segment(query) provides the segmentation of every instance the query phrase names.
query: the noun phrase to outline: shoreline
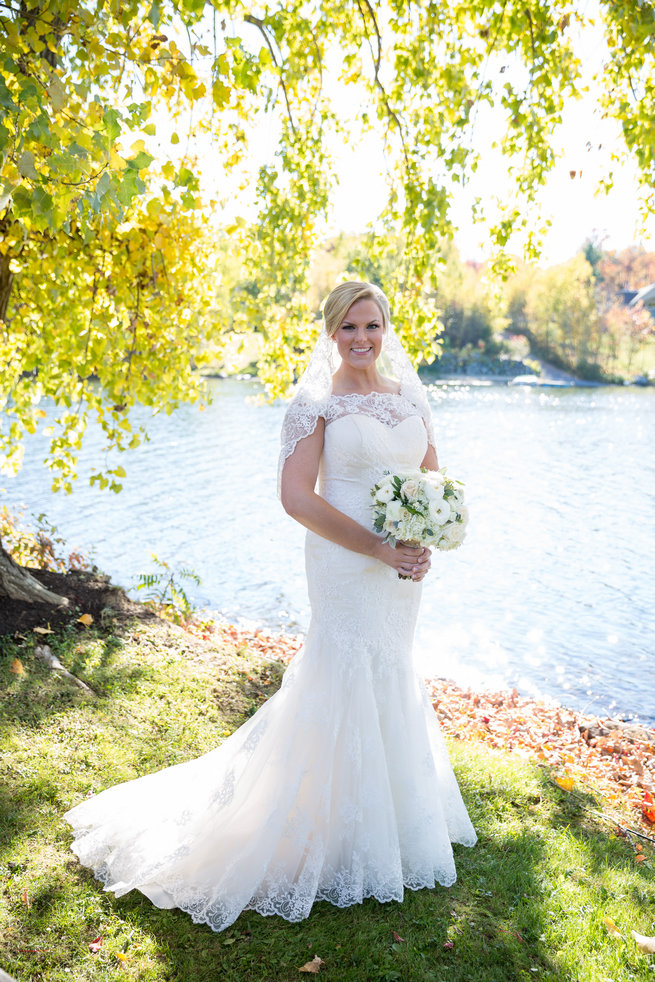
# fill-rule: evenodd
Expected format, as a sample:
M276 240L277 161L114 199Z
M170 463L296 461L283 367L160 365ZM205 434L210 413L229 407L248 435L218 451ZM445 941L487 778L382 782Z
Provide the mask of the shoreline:
M519 694L516 689L498 691L465 689L449 679L426 678L427 691L444 733L452 739L487 745L492 750L509 751L547 768L564 791L593 790L608 805L628 809L634 821L641 821L642 828L655 831L655 728L614 718L593 715ZM107 578L92 572L58 573L31 569L32 573L54 592L69 596L70 607L54 611L48 604L0 603L0 642L19 635L25 642L30 632L36 630L35 644L41 641L39 631L49 635L76 622L81 608L103 632L133 619L172 625L170 617L165 619L151 605L135 602ZM302 638L261 627L241 627L197 613L184 627L176 625L182 648L186 637L197 645L198 653L215 648L217 644L236 654L243 650L286 666L305 643Z

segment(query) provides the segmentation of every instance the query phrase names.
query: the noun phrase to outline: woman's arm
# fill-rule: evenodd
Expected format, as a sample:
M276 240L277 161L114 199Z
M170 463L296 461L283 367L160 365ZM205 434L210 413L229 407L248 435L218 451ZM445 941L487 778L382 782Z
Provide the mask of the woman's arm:
M438 470L439 468L436 450L432 444L428 443L427 451L421 465L429 470L434 471Z
M402 573L418 580L423 578L429 567L430 551L399 544L394 548L383 542L381 538L332 506L314 492L323 445L325 421L321 418L312 434L298 442L293 452L284 463L281 479L281 500L286 512L305 527L327 539L355 552L373 557Z

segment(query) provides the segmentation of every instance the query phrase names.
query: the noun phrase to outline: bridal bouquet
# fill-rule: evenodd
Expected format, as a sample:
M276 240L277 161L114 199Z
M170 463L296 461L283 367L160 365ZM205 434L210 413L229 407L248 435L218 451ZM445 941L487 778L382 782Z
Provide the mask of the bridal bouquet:
M373 523L376 531L384 533L384 539L394 546L396 541L409 542L424 546L434 546L441 550L448 550L458 547L464 539L468 515L465 505L462 483L447 477L445 470L433 471L422 469L407 473L397 474L386 473L382 480L370 490L373 500Z

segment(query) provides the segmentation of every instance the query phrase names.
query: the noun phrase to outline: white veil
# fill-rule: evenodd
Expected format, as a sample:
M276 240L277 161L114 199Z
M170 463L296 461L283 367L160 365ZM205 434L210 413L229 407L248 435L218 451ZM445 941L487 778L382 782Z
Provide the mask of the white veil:
M336 344L327 333L324 324L306 369L295 387L294 394L285 414L281 432L281 450L278 469L278 491L284 462L293 452L298 442L313 433L319 417L324 416L332 391L332 378L341 361ZM401 395L414 405L424 420L430 445L435 448L435 443L432 416L425 388L390 323L385 331L378 365L383 374L393 377L400 383Z

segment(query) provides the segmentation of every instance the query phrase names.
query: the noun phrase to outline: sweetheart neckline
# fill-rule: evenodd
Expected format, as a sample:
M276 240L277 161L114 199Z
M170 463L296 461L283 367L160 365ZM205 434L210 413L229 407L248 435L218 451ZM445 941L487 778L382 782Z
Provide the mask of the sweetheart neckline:
M326 425L326 433L328 428L343 420L353 417L361 417L375 421L387 429L394 429L401 425L409 420L416 419L422 421L422 417L418 415L409 415L400 420L390 423L385 422L378 417L367 413L351 412L342 415L333 420L329 421Z

